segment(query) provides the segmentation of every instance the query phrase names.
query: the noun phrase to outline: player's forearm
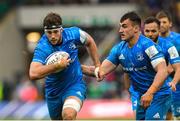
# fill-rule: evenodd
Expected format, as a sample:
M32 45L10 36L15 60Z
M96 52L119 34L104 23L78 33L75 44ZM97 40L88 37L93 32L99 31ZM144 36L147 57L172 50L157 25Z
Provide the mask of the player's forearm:
M83 74L90 76L96 76L94 74L95 66L91 66L81 65L81 67Z
M51 73L55 72L57 68L58 67L54 64L50 65L46 65L35 67L30 68L29 75L30 79L33 80L37 80L43 78Z
M167 71L168 69L168 74L170 74L174 72L174 70L171 64L168 64Z
M100 76L104 77L105 76L114 70L115 70L116 66L117 65L115 65L108 60L106 58L102 63L100 67L99 72Z
M95 42L93 40L89 40L91 41L86 45L87 47L88 52L92 59L95 66L96 67L100 66L99 56L97 48Z
M160 69L156 74L156 75L152 84L148 90L147 93L152 94L156 93L161 87L164 83L164 82L166 79L168 75L167 69L163 68L165 69Z
M173 83L176 84L179 82L180 82L180 68L178 66L175 70L175 73L173 79Z

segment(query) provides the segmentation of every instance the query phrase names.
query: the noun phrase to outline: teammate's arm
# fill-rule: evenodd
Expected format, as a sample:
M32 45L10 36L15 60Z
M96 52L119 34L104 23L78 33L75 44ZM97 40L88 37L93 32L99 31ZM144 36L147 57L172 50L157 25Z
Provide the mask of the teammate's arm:
M176 85L180 80L180 63L174 63L176 64L172 64L172 68L173 67L175 73L172 81L169 83L173 91L176 91Z
M168 70L170 71L168 72L173 71L171 72L173 76L173 80L169 83L171 87L171 88L174 92L176 89L176 82L177 84L180 79L180 60L178 52L175 46L171 46L171 48L170 46L168 50L169 58L168 57L169 61L171 64L168 65ZM170 69L171 66L171 70Z
M96 75L98 75L97 79L98 81L102 81L106 75L113 71L114 70L115 70L117 66L112 63L112 62L106 59L102 62L102 63L97 73L99 73Z
M169 63L167 67L168 73L169 75L173 73L174 71L174 70L171 64Z
M99 55L98 54L98 50L93 38L87 33L86 34L86 41L85 45L87 50L93 61L95 67L99 67L100 66Z
M95 70L95 66L93 66L81 65L81 67L83 74L90 76L96 77L95 76L94 72Z
M51 73L52 73L60 69L62 69L66 68L69 64L70 63L70 59L66 58L61 59L59 62L58 62L54 64L46 65L41 64L43 63L37 62L31 62L29 72L29 78L32 80L37 80L43 78Z
M147 91L141 98L141 105L145 108L147 108L150 104L153 98L153 95L160 89L168 75L167 68L165 60L161 58L161 59L155 67L156 72L157 72L154 78L154 80L152 84Z

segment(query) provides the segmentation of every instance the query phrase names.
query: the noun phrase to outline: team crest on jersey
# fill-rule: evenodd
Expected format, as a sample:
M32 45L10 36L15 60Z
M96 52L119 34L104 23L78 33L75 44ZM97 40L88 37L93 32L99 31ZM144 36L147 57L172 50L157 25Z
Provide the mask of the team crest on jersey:
M137 53L137 60L142 61L144 58L142 53Z
M74 43L70 43L69 48L72 49L76 49L76 45Z

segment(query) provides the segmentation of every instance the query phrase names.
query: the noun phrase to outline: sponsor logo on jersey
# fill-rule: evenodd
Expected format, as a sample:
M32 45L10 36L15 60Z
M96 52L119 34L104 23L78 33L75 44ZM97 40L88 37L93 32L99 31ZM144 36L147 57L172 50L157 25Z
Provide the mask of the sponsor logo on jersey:
M119 57L120 60L125 59L124 55L122 53Z
M123 67L123 70L126 71L139 71L147 69L147 67L145 66L137 68L131 67L127 68L129 67Z
M82 97L82 95L80 91L78 91L75 93Z
M170 59L173 59L179 57L179 55L176 48L174 47L176 46L173 46L168 49L169 56L170 54Z
M150 59L158 53L158 51L154 45L152 46L151 46L145 50L146 54L148 55Z
M161 118L160 117L159 113L156 113L153 117L153 118L157 119Z

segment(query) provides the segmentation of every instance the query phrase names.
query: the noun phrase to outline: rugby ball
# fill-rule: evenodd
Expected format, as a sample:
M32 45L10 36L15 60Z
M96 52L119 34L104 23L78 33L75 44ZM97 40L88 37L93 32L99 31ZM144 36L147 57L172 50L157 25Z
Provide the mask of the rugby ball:
M67 52L63 51L57 51L51 54L47 57L45 63L46 61L46 65L49 65L57 63L58 61L65 57L69 58L69 54ZM62 70L61 69L59 70L58 71L58 72Z

